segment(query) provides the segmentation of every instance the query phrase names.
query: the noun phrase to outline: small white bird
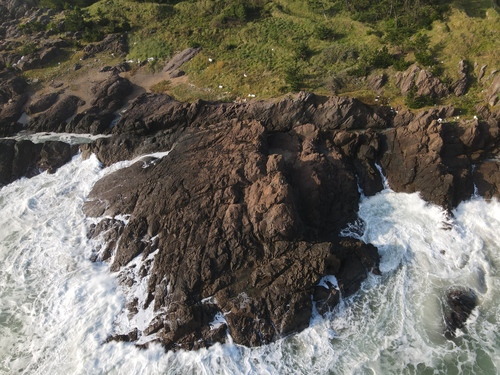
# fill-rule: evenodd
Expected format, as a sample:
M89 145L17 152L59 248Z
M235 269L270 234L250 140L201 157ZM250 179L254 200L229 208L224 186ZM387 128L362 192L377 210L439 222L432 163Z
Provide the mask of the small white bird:
M213 62L213 59L212 58L208 58L209 63L210 62Z

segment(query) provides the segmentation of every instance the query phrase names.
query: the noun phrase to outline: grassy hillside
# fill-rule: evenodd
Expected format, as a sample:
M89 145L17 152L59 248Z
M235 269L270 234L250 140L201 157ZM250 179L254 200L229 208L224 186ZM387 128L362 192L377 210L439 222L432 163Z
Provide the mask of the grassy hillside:
M188 73L191 86L172 87L166 82L161 86L184 99L206 98L232 100L236 98L271 98L292 91L305 90L328 94L334 93L357 96L369 103L375 103L376 94L367 85L367 76L386 73L388 81L383 91L382 100L398 104L404 101L394 84L394 74L415 61L430 70L444 82L451 82L458 78L458 62L464 58L473 66L471 91L466 98L449 97L438 104L457 103L470 113L490 81L475 79L481 66L488 65L487 74L498 67L500 48L500 19L495 1L478 0L434 1L415 0L411 1L385 0L374 4L368 1L324 0L238 0L224 1L212 0L164 1L154 2L122 0L100 0L85 8L87 25L94 30L110 31L110 25L127 30L130 49L128 59L139 60L154 59L149 65L150 70L160 69L168 58L187 47L202 46L202 52L182 68Z

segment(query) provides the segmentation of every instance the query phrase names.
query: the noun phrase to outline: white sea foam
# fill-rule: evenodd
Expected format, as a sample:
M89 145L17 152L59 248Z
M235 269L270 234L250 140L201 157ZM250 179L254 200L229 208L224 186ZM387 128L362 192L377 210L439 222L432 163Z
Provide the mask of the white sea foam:
M382 259L382 276L370 275L358 293L343 301L327 319L316 320L308 329L272 344L250 349L230 343L192 352L165 353L158 344L141 351L129 343L103 343L109 335L117 332L127 292L143 299L145 285L141 280L133 290L125 291L117 287L116 274L110 274L107 265L88 261L92 250L85 231L87 223L80 209L93 183L104 175L132 163L124 162L102 170L95 158L84 161L77 157L53 175L43 174L30 180L22 179L0 190L0 355L0 372L35 374L350 374L413 374L456 373L495 374L500 370L500 277L498 269L500 262L500 247L497 229L500 225L500 203L475 199L462 204L455 210L452 224L440 208L424 203L417 194L397 194L389 190L361 201L360 221L352 226L353 233L379 247ZM448 288L456 285L471 287L477 292L480 304L466 324L466 329L453 342L444 339L441 302ZM142 326L152 315L125 322L124 330ZM138 265L143 262L140 257L133 260Z
M104 135L100 134L98 135L86 134L64 133L47 132L37 133L24 133L22 132L12 137L8 137L5 139L14 139L18 141L23 140L29 140L35 143L43 143L47 141L62 141L73 145L78 144L90 143L98 139L103 138L107 138L112 135Z

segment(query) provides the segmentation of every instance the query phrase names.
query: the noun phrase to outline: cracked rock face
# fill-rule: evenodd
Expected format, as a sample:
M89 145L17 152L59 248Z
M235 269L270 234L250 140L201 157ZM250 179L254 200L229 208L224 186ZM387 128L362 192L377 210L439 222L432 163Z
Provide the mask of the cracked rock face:
M314 306L319 313L326 313L338 303L340 297L356 292L370 270L376 271L379 257L376 248L353 239L338 237L341 230L356 219L360 194L372 195L383 189L377 163L381 164L393 191L418 192L428 201L451 209L474 193L474 183L480 193L490 197L498 194L497 163L490 158L498 152L498 121L493 117L485 121L471 120L455 122L442 121L453 115L453 107L442 107L417 113L402 111L389 121L395 127L383 129L384 117L354 101L301 94L278 102L260 102L249 104L198 102L190 104L176 102L167 96L147 95L139 97L112 131L112 136L83 147L86 154L93 152L107 165L145 153L172 149L167 158L148 157L97 182L84 207L87 216L97 218L89 236L101 241L93 258L110 261L112 271L119 272L119 279L132 290L144 290L141 295L130 293L126 312L132 325L110 339L133 341L143 346L152 341L159 341L168 349L193 349L224 341L228 332L238 344L261 345L307 327ZM147 323L134 324L143 316L148 316Z
M260 345L308 327L312 309L312 294L325 311L332 305L328 290L318 292L317 284L326 275L337 275L341 292L348 295L356 291L368 272L378 264L377 248L352 239L338 239L338 232L356 217L359 197L354 170L346 166L341 151L332 145L327 146L327 137L312 124L299 126L285 133L268 134L260 122L232 120L189 130L181 136L167 158L141 161L124 170L118 171L99 181L95 186L84 209L87 216L115 218L120 215L130 215L125 224L111 218L93 228L92 236L105 236L108 243L116 244L113 249L106 247L97 257L111 257L111 270L123 272L138 258L145 260L154 255L150 271L143 273L147 279L147 294L131 304L130 316L135 311L153 309L151 322L139 335L139 343L158 339L167 349L194 348L224 341L227 328L235 342L246 345Z

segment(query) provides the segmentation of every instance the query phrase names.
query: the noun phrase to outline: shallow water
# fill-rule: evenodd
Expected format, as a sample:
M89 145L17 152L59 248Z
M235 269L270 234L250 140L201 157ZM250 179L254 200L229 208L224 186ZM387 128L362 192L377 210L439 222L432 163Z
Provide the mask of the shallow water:
M476 199L462 204L455 210L453 220L448 219L442 210L421 200L417 194L394 193L388 189L373 197L363 199L360 206L360 220L350 228L351 234L377 246L382 257L381 276L371 275L357 294L343 301L327 319L314 316L308 329L271 345L250 349L229 343L193 352L165 353L158 345L142 351L127 343L103 343L105 339L123 325L124 292L117 287L116 276L109 273L107 265L88 261L93 247L86 237L87 222L80 209L94 182L111 171L129 164L122 163L103 170L95 158L84 161L76 158L53 175L43 174L31 179L19 180L0 190L0 373L53 374L422 374L496 374L500 366L500 277L498 269L500 262L500 243L497 230L500 226L500 203ZM464 286L474 288L481 303L466 324L466 329L452 341L444 339L441 300L450 286Z

